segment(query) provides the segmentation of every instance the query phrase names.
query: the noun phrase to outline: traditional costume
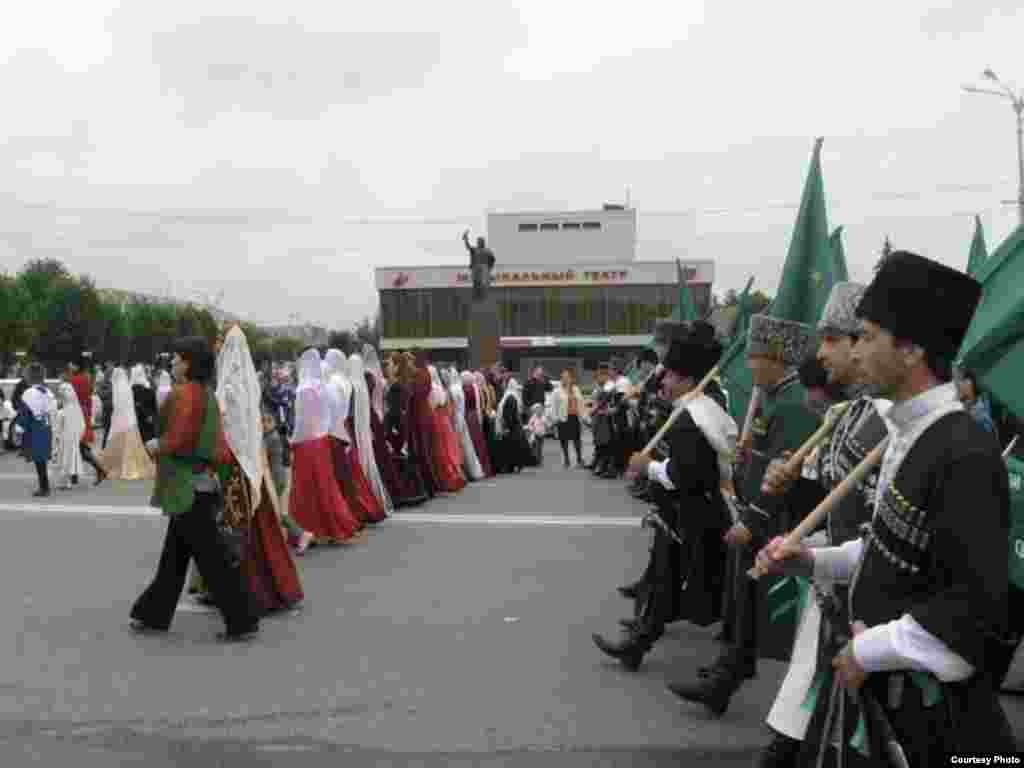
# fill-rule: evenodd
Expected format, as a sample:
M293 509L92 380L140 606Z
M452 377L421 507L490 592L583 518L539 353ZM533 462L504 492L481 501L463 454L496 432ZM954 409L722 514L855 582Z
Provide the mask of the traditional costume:
M794 642L790 665L766 721L776 736L762 756L761 768L790 766L796 757L812 714L812 707L806 706L818 661L819 636L822 630L820 601L845 601L845 588L793 579L796 595L792 603L796 609L803 606ZM828 438L807 458L802 475L788 492L788 504L802 516L816 507L865 457L888 432L882 415L892 403L873 399L862 384L846 387L847 402ZM860 536L860 527L870 520L874 506L878 474L876 467L829 513L826 520L804 543L813 546L838 545ZM855 313L865 286L844 282L834 285L818 326L819 335L857 337L861 331Z
M732 696L745 679L754 676L758 654L786 661L792 648L795 627L791 615L772 621L767 594L779 579L751 580L747 574L753 565L755 553L777 532L792 530L796 521L785 499L762 496L761 485L768 463L786 451L796 451L818 427L818 417L806 407L804 389L799 383L796 369L807 357L813 346L814 330L808 325L759 314L751 317L747 350L749 357L766 357L783 362L785 373L775 385L764 389L753 417L751 459L742 466L735 486L741 500L739 521L751 532L750 545L729 547L725 596L723 638L727 648L710 668L703 668L698 683L675 683L669 688L683 699L703 703L717 716L724 713Z
M156 397L158 409L161 408L172 390L172 382L170 374L166 370L162 370L157 379L157 388Z
M115 479L126 480L153 479L156 475L156 466L145 449L138 425L134 398L127 374L123 368L117 366L112 374L113 410L110 428L110 439L98 459L105 472Z
M467 419L467 405L462 380L457 371L451 368L448 372L448 386L451 400L454 406L454 419L455 431L461 442L464 469L469 480L477 481L484 478L484 471L469 430Z
M613 644L599 635L592 636L599 649L635 671L645 655L664 632L665 624L684 618L705 626L720 617L722 590L725 578L725 554L722 537L730 522L720 489L723 478L731 477L731 463L739 429L733 420L717 402L703 394L691 399L656 449L661 459L647 465L647 475L653 486L658 520L646 588L641 597L640 617L626 629L623 639ZM680 376L699 381L717 362L723 350L704 323L686 338L673 340L665 359L665 367ZM674 406L679 408L683 401L681 396Z
M467 483L461 465L460 449L451 422L451 412L449 408L449 393L442 383L435 367L431 365L428 369L431 380L431 392L430 397L432 428L432 458L440 490L450 493L461 491Z
M370 399L370 394L367 384L367 374L362 356L354 354L349 357L349 371L353 389L351 414L354 443L354 453L366 477L384 516L391 512L393 507L376 460L372 416L374 412Z
M398 487L392 497L395 507L419 505L429 498L419 464L416 460L407 441L409 437L407 426L412 420L412 388L404 384L400 378L389 384L385 396L386 406L384 428L385 439L388 445L388 451L393 463L393 474L397 477Z
M425 367L417 366L414 371L411 389L409 410L412 415L403 426L405 436L402 442L409 447L412 456L419 466L428 494L432 497L443 490L436 468L436 463L433 455L434 435L434 428L433 408L431 404L432 387L430 373Z
M494 473L487 447L482 424L484 415L483 402L483 396L479 388L479 384L474 374L470 370L461 374L463 394L465 402L464 415L467 429L482 470L484 477L492 477Z
M383 509L373 493L360 464L353 451L352 422L352 384L349 375L349 361L339 349L329 349L325 358L328 376L325 382L325 392L331 413L328 435L335 478L346 502L361 525L383 519Z
M62 406L59 419L60 431L59 447L57 452L58 488L67 491L83 472L84 464L80 448L85 430L85 422L76 392L70 383L64 382L59 385L58 394Z
M144 444L156 435L157 411L158 405L156 395L142 365L138 364L132 367L130 382L136 413L136 417L140 435Z
M289 497L289 511L291 516L301 527L321 540L331 543L341 543L351 538L360 526L342 495L334 474L328 433L332 415L321 379L322 375L320 356L316 349L307 349L299 359L299 385L296 395L295 431L292 440L292 479Z
M849 585L846 615L832 617L833 632L819 667L814 711L799 762L807 766L831 765L838 757L843 765L888 765L881 722L887 719L911 766L926 768L947 763L950 755L1011 753L1016 749L1014 737L998 700L991 662L1007 625L1009 494L1006 469L994 441L963 409L952 383L944 383L894 405L886 415L891 437L882 460L873 518L863 537L836 547L814 549L814 579ZM911 253L895 252L884 262L859 304L858 315L900 339L907 339L938 359L951 360L959 348L981 294L980 284L966 275ZM849 635L847 622L860 621L867 626L842 653L851 653L868 678L854 699L834 681L828 657L838 650L836 635ZM934 301L940 312L921 312L922 297Z
M225 501L224 524L239 531L243 541L241 569L257 607L264 614L292 607L303 600L301 581L281 527L279 501L271 479L269 463L263 441L261 391L245 335L237 325L226 334L217 362L217 399L222 412L225 438L233 458L223 472Z
M57 409L56 400L45 384L41 382L27 388L21 393L18 414L15 421L15 429L21 436L21 446L37 469L39 487L34 495L38 497L48 496L51 492L48 476L48 463L51 457L53 440L52 425Z

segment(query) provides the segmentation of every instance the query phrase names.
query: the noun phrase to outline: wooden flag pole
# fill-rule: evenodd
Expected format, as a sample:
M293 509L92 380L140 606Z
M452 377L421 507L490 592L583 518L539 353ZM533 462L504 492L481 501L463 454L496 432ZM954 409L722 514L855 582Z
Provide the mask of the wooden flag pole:
M874 449L828 495L795 529L786 536L782 544L783 549L798 546L805 536L809 535L825 519L828 514L881 460L889 441L888 436L876 445ZM756 565L748 571L748 575L755 580L766 574Z
M716 364L697 385L694 389L684 395L680 404L676 407L662 426L641 452L644 455L649 457L660 441L685 409L688 403L702 394L704 390L719 371L719 365Z
M1008 457L1015 446L1019 438L1019 435L1015 435L1005 449L1002 454L1002 458L1004 459Z
M851 401L847 401L835 405L830 409L822 426L811 436L800 447L785 463L784 472L791 474L800 471L807 456L831 434L845 410L851 405Z

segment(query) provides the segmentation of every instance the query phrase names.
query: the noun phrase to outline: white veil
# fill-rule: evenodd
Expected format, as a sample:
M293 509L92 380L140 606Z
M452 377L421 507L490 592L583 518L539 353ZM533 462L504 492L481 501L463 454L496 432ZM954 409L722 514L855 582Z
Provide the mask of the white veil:
M371 404L377 414L379 419L383 422L384 416L384 391L386 384L381 365L375 348L368 343L363 345L363 359L366 370L374 377L375 383L374 391L371 398Z
M386 511L391 513L392 505L375 460L371 423L369 394L364 375L364 363L362 357L354 354L349 357L349 371L353 394L354 422L355 440L358 447L360 463L373 491Z
M324 393L322 381L321 359L318 351L314 348L309 348L301 355L297 364L299 381L295 398L295 423L292 443L300 443L318 439L326 436L331 415Z
M217 388L216 394L222 415L225 438L234 456L251 484L253 509L259 506L262 491L264 466L262 460L263 440L260 385L245 335L237 324L226 335L217 360L216 373Z
M330 404L331 418L331 424L328 430L330 435L348 444L351 442L346 423L350 411L352 395L352 385L348 375L349 364L348 360L340 350L331 348L326 354L325 361L327 366L328 376L326 390Z
M137 386L142 386L146 388L151 388L150 382L146 374L144 366L140 364L136 364L131 370L130 385L132 387Z
M505 435L506 431L503 414L506 403L510 398L515 401L517 408L517 418L519 418L522 410L521 387L516 379L512 378L508 382L506 386L506 391L499 404L496 413L496 430L499 435Z
M429 364L428 368L431 378L432 386L429 401L432 408L442 407L448 403L448 391L442 384L439 374L435 366Z
M460 439L463 451L465 468L471 480L481 480L484 476L484 472L471 437L465 417L466 404L464 391L462 387L463 379L454 367L448 370L449 388L454 405L455 419L455 428Z
M172 389L172 382L170 374L166 370L162 370L158 377L158 386L156 395L158 406L158 410L163 404Z
M138 426L134 400L130 383L126 371L120 366L114 369L112 377L112 392L113 406L110 430L111 435L121 432L128 432L133 429L137 430Z
M76 392L69 382L62 382L59 387L60 400L63 406L63 429L66 434L73 433L82 434L85 430L85 421ZM78 451L78 446L74 445L75 450Z

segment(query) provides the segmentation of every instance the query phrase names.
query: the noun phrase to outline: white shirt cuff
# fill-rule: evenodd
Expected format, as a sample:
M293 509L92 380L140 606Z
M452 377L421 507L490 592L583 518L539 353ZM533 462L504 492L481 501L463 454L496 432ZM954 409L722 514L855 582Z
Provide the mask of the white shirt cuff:
M649 480L660 483L666 490L673 491L677 489L669 478L667 468L670 458L659 462L649 462L647 469L647 475Z
M863 546L863 539L855 539L838 546L817 548L813 550L814 564L813 577L817 580L823 580L835 583L847 583L860 557Z
M943 682L957 682L969 678L974 672L973 666L928 632L908 614L904 614L900 619L872 627L853 639L853 655L866 673L902 670L913 670L930 672Z

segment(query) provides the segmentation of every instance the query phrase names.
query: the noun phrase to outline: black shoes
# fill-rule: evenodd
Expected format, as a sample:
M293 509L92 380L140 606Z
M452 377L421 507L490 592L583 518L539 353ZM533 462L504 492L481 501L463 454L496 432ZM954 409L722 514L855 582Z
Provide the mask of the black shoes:
M613 643L606 640L599 634L593 634L592 638L597 648L607 655L619 661L630 671L637 671L641 665L644 656L652 647L654 639L650 636L640 631L639 627L625 632L623 639L617 643Z
M788 768L795 765L801 748L802 742L773 731L774 736L773 741L762 751L755 768Z
M716 716L722 716L727 709L732 696L741 685L743 681L755 673L755 662L751 659L742 659L736 652L732 652L725 657L716 662L712 667L700 670L697 683L674 683L667 686L672 693L687 701L703 704Z
M137 634L148 635L153 635L166 634L168 630L167 629L155 627L137 619L132 619L129 626L131 630Z
M235 632L221 632L217 634L217 640L222 643L243 643L248 642L256 638L259 634L259 627L256 625L246 630Z

